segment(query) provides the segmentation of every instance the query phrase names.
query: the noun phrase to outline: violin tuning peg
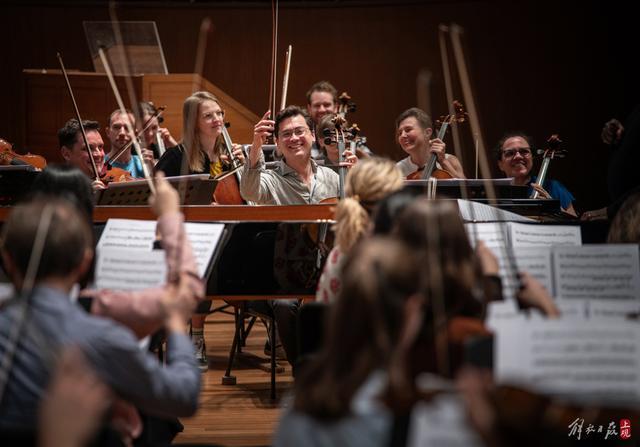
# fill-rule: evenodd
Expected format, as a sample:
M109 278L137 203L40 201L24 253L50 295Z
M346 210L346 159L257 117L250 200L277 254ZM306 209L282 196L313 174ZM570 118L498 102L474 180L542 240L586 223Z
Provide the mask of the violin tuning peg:
M331 145L332 143L332 139L331 137L327 137L323 140L325 145Z
M329 137L331 134L331 130L328 128L324 128L322 133L323 133L324 138L325 137Z
M229 122L225 122L224 124L225 128L227 128L231 127L231 123Z

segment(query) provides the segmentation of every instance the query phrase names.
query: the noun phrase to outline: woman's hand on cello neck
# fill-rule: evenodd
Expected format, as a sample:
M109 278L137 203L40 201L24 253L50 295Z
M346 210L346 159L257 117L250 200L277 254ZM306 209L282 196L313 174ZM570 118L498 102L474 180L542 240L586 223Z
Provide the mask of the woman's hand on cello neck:
M233 148L232 153L234 159L240 164L245 164L245 156L243 146L239 144L233 144ZM220 160L225 164L229 164L232 163L227 154L220 154Z

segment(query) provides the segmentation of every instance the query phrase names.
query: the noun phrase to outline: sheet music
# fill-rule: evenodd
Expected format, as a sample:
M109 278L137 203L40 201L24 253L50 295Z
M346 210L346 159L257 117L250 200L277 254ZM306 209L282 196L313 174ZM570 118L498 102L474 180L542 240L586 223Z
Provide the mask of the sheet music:
M96 248L99 251L105 248L116 248L132 250L152 251L155 238L156 221L148 220L118 219L108 219Z
M586 397L603 398L638 402L640 397L640 324L620 321L616 325L580 320L522 320L516 322L510 321L500 325L496 332L495 378L499 383L524 383L540 391Z
M201 277L205 276L206 270L215 250L221 239L225 225L224 224L208 223L185 223L185 230L191 244L198 267L198 273Z
M145 288L161 286L166 283L166 277L167 269L165 259L165 254L163 250L153 250L148 252L140 250L129 250L117 248L102 248L98 253L95 272L95 286L100 289L106 288L116 290L140 290Z
M640 300L622 300L600 299L587 300L589 307L589 318L594 319L602 319L607 320L614 319L618 320L623 319L628 319L629 314L637 314L640 310ZM559 302L563 303L572 302L573 300L560 300Z
M502 301L488 302L486 314L485 323L488 329L492 330L503 321L519 317L519 310L515 301L516 300L506 300Z
M535 222L533 219L525 217L515 213L484 204L472 201L460 199L457 199L457 201L461 216L464 221L473 222L504 222L508 221L523 222Z
M443 394L437 396L429 402L422 401L417 403L412 411L407 442L407 446L445 446L452 447L457 446L464 447L483 446L481 440L472 428L468 420L464 404L459 396L450 394Z
M571 245L573 246L582 244L581 229L579 225L535 225L523 224L514 222L509 224L510 240L514 248L524 247L555 246Z
M109 219L97 245L97 251L113 248L151 252L156 238L156 221L150 220L116 219ZM224 228L224 224L214 223L185 223L185 231L193 249L200 277L204 277L207 267L216 248L220 241Z
M555 273L556 295L561 299L582 298L628 300L640 300L640 263L638 253L638 244L603 244L601 245L589 245L577 247L556 247L553 252L553 260Z
M527 272L544 285L550 295L554 296L555 292L553 281L553 276L551 260L551 255L552 247L534 247L514 249L514 253L519 271Z
M496 257L499 263L499 274L502 280L503 292L504 299L514 299L517 286L513 266L508 257L509 256L507 223L497 222L483 222L481 223L466 223L465 227L471 243L475 248L476 242L476 238L483 241Z

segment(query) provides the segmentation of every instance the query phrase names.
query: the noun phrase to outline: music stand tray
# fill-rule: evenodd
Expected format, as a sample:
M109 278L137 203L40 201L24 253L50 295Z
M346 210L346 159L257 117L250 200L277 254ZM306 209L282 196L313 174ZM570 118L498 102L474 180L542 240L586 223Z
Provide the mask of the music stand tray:
M437 180L436 197L443 198L465 198L462 193L462 187L466 192L466 198L473 200L480 199L488 199L485 188L487 180L493 185L497 198L522 199L528 198L528 186L513 185L511 177L502 179L455 179ZM422 194L426 193L428 185L428 180L422 180L405 180L405 187L416 194Z
M110 183L107 188L96 192L96 197L95 204L102 206L108 205L117 206L147 206L149 196L151 192L145 179L131 181L125 182ZM167 180L179 193L182 200L182 205L209 205L213 200L213 194L218 182L207 174L192 175L172 177L168 177Z

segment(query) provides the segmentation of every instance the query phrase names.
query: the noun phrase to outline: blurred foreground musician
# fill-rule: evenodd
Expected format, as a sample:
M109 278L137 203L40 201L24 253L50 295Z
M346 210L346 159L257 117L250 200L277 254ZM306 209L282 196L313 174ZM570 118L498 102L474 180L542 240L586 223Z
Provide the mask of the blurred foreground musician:
M193 360L193 350L185 332L185 322L192 310L177 306L168 307L163 322L169 335L167 365L163 366L154 358L141 351L137 340L131 331L108 319L91 316L70 300L69 295L72 287L85 273L90 266L93 255L93 235L85 217L69 202L57 199L43 198L14 208L3 228L1 253L4 264L16 290L15 296L1 305L0 312L0 357L4 358L10 352L14 352L11 364L5 364L7 381L0 407L0 431L35 431L38 405L54 368L56 355L66 346L78 345L98 376L120 397L148 414L163 418L190 416L196 411L200 386L200 376ZM46 225L42 254L33 285L25 284L26 271L33 255L31 248L40 232L41 222ZM26 328L14 338L11 334L25 322L28 311ZM19 292L23 287L28 288L25 296Z

